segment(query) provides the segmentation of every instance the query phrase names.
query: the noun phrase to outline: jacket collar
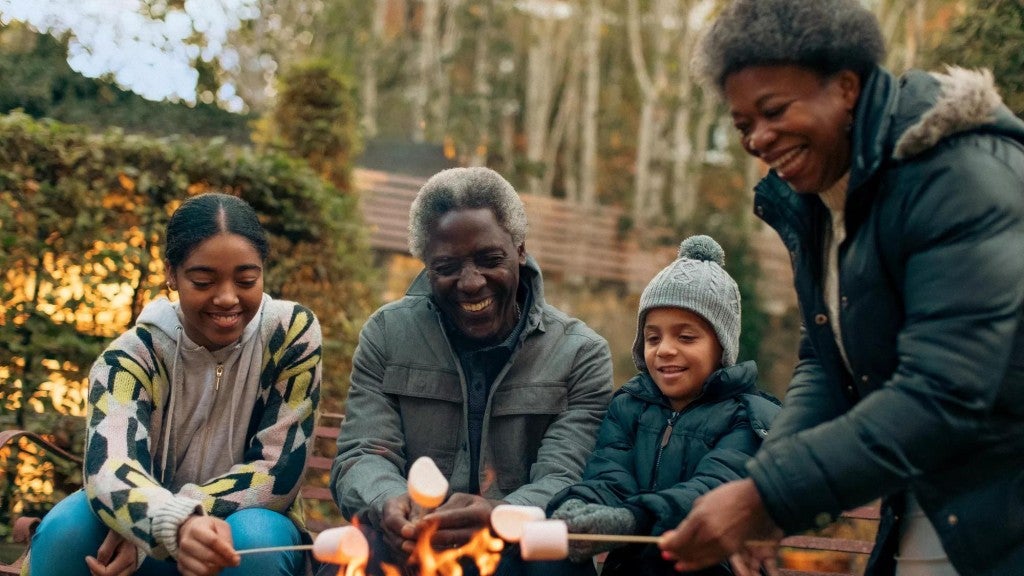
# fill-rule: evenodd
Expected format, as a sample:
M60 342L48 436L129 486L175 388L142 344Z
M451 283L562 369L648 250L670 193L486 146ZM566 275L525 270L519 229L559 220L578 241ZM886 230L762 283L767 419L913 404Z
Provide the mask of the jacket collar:
M757 393L756 388L757 370L756 363L752 361L746 361L735 365L721 368L709 375L702 387L701 395L690 405L695 406L699 404L712 403L743 393ZM655 383L648 372L640 372L623 385L617 393L627 393L648 403L669 406L668 402Z

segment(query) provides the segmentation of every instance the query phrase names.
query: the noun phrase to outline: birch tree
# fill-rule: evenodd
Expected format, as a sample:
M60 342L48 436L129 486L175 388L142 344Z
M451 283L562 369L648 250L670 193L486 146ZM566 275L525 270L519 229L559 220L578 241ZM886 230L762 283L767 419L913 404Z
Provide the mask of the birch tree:
M378 134L379 128L377 120L378 100L378 68L380 64L388 6L388 0L373 0L373 11L371 19L370 36L366 44L365 52L362 58L361 75L361 89L362 110L360 123L367 137L372 138Z
M574 35L570 18L574 12L574 6L566 2L547 0L532 0L517 3L517 7L528 17L528 32L527 65L524 90L523 131L526 144L525 159L527 165L526 192L542 196L550 196L550 189L545 189L544 172L550 169L550 133L557 94L563 83L571 40Z
M583 46L585 64L583 101L580 110L580 121L581 127L579 141L581 147L579 157L579 180L578 195L569 196L579 201L581 205L588 208L597 205L597 170L599 134L598 117L600 102L601 72L601 44L602 10L601 0L588 0Z

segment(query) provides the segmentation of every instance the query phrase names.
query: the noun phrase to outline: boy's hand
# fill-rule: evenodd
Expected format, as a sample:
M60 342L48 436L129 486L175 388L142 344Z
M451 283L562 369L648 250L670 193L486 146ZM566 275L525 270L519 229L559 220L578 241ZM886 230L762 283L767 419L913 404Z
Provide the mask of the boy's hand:
M589 503L583 503L577 500L568 500L551 517L565 520L569 533L586 534L631 535L636 533L636 520L632 512L625 508ZM569 559L578 562L586 560L599 553L619 547L622 543L572 540L569 543Z

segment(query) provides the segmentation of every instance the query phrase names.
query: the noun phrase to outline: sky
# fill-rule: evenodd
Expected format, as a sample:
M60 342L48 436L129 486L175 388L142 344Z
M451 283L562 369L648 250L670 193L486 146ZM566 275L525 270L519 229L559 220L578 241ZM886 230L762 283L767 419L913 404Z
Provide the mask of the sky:
M35 29L59 36L70 33L68 62L73 69L91 78L111 74L118 84L152 100L168 100L195 103L198 74L192 64L198 58L209 61L223 57L229 32L237 28L242 20L258 16L258 0L186 0L182 9L168 9L164 0L0 0L0 23L5 25L14 20L25 22ZM229 109L240 109L244 105L229 87L222 95L222 105ZM145 10L151 10L156 17L146 16Z

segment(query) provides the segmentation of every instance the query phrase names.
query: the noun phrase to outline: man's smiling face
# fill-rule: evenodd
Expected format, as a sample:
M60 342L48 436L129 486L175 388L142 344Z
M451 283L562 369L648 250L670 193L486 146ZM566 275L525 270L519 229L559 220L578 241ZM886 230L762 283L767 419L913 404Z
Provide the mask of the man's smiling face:
M515 246L508 231L501 226L490 209L484 208L453 210L440 217L430 233L424 255L434 299L444 315L465 337L483 343L494 343L504 338L514 329L517 319L515 310L520 266L525 264L525 245Z

